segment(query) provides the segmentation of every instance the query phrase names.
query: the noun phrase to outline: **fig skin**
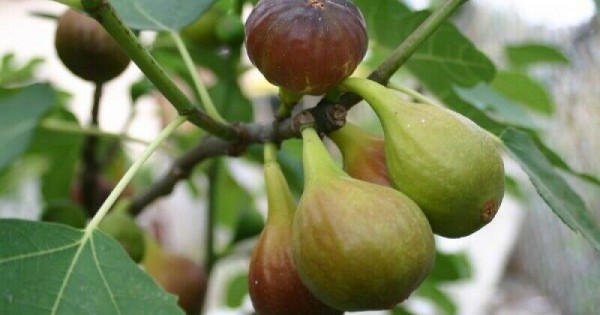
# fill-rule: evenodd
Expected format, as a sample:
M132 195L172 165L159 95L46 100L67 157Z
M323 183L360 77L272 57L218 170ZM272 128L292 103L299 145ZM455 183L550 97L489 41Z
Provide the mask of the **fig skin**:
M246 21L246 34L245 41L248 55L253 64L259 69L268 81L294 93L300 94L321 95L332 89L345 78L352 74L366 53L368 40L364 18L354 4L347 0L261 0L254 9Z
M263 315L342 315L343 311L336 310L326 305L309 292L301 281L292 258L291 249L292 226L293 214L295 206L288 185L278 164L272 160L264 164L264 171L267 188L268 205L269 209L267 223L258 241L251 257L248 282L251 301L257 313Z
M435 233L444 237L457 238L472 234L491 221L499 208L504 194L504 166L494 139L486 131L464 116L445 108L431 104L417 104L403 100L394 92L379 84L365 79L350 78L343 83L343 87L361 96L373 107L383 126L384 131L386 156L390 175L396 188L403 192L417 203L425 213Z
M120 212L111 212L103 219L99 226L100 230L116 239L124 248L133 261L137 263L142 261L146 252L146 247L144 239L144 233L134 220L129 214Z
M390 179L385 157L384 141L383 137L371 133L351 123L346 123L342 128L331 133L327 136L336 144L343 156L343 167L345 172L352 177L361 180L377 184L391 187L392 183Z
M147 273L152 276L155 280L164 290L177 296L179 306L189 315L197 315L201 311L202 301L207 289L207 278L203 268L189 259L181 256L169 253L164 251L157 242L148 235L145 235L147 254L142 263L142 265Z
M400 192L391 188L354 179L346 174L334 162L313 128L307 128L302 131L304 145L305 189L294 217L292 245L293 258L303 282L315 296L332 307L347 311L379 310L390 309L407 298L421 283L431 270L435 255L434 237L426 218L416 204Z
M66 67L73 73L83 79L97 83L102 83L111 80L123 72L130 62L129 56L122 50L118 44L104 29L97 21L73 9L70 9L59 18L55 38L55 46L58 56Z

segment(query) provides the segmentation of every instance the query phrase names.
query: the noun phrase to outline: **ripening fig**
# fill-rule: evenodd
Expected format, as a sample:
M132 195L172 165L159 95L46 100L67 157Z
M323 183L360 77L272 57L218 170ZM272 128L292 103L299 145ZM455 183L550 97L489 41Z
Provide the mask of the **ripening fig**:
M339 315L344 313L326 305L311 294L301 281L293 261L291 253L292 221L295 206L285 178L279 166L275 160L275 147L269 143L265 148L265 157L264 172L267 189L268 207L268 216L267 223L256 245L251 258L248 281L250 297L253 305L258 314L265 315Z
M316 297L334 308L349 311L374 310L388 309L405 300L420 284L431 270L435 254L434 238L427 220L417 205L402 193L392 188L358 180L350 177L333 161L314 129L306 127L302 132L304 146L303 157L305 176L305 188L293 221L292 253L302 281Z
M130 59L117 43L105 30L102 25L92 18L76 11L77 10L70 9L59 18L55 38L55 46L58 56L66 67L74 74L86 80L96 83L102 83L110 80L122 73L129 64Z
M352 74L366 53L368 40L364 18L356 6L350 0L261 0L255 7L246 21L245 42L249 58L268 81L293 93L316 95L324 94L333 88L345 78Z
M473 233L491 221L499 208L504 194L504 169L503 162L495 142L491 135L467 118L448 109L431 104L418 104L406 101L384 86L366 79L350 78L343 82L343 87L363 97L372 107L381 121L384 131L386 157L390 175L396 188L403 192L419 205L427 217L434 232L439 235L453 238L462 237Z
M371 133L351 123L346 123L343 127L329 134L328 137L333 140L340 150L343 158L343 167L345 172L352 177L357 179L386 186L392 186L385 159L384 141L383 137Z
M138 226L133 217L124 212L113 211L108 214L101 222L99 226L100 230L116 239L124 248L130 257L137 263L141 262L144 257L146 251L144 239L144 233L140 227Z
M142 263L142 265L147 273L152 276L155 280L164 290L177 296L179 306L189 315L196 315L200 312L202 303L207 287L207 279L203 268L187 258L166 252L152 237L146 234L144 238L146 243L147 253Z

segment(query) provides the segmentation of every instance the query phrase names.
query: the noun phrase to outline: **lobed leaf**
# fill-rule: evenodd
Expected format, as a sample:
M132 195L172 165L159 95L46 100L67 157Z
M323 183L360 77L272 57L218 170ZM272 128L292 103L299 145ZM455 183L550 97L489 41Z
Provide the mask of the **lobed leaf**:
M181 29L195 20L213 4L214 0L172 0L168 1L160 0L111 0L112 5L127 25L133 29L142 30L177 31Z

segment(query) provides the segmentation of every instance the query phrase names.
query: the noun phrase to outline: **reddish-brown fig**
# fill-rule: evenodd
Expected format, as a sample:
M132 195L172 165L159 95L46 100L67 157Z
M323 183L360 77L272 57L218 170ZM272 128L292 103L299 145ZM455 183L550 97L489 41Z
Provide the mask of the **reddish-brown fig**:
M96 20L72 9L70 9L60 17L56 31L55 46L58 56L67 68L76 75L86 80L98 83L109 81L123 72L131 60L126 53L121 49L117 43L104 29Z
M147 252L142 264L144 268L156 281L162 288L178 297L178 305L189 315L194 315L199 314L205 292L207 288L207 280L203 269L198 265L187 258L173 254L165 252L155 240L147 235L145 237Z
M274 159L276 149L270 144L265 147L265 160L264 171L267 188L268 204L269 209L267 223L259 239L252 255L249 272L249 291L252 303L258 314L265 315L338 315L344 313L327 306L311 294L301 281L291 255L292 221L295 207L286 181L279 166Z
M384 140L382 136L378 136L350 123L346 123L344 127L329 134L329 138L333 140L342 153L344 170L352 177L365 181L391 187L392 183L390 179L385 156Z
M251 61L262 73L268 81L289 91L300 94L320 95L330 90L352 73L365 55L368 43L367 33L363 16L353 3L347 0L260 0L246 21L246 48Z

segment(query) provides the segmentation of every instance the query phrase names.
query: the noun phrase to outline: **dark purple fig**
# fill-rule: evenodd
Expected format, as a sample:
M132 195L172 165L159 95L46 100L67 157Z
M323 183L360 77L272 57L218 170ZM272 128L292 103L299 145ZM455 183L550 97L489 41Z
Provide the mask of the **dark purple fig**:
M252 254L249 272L249 291L252 303L258 314L265 315L338 315L344 312L330 308L311 294L301 281L291 255L292 221L295 206L286 181L278 164L273 160L265 158L264 172L267 187L268 205L269 209L267 223ZM274 147L264 149L275 151Z
M352 73L365 55L368 43L367 33L363 16L353 3L347 0L261 0L248 17L246 24L246 46L249 58L263 74L268 81L289 91L300 94L320 95L330 90Z
M58 56L66 67L74 74L86 80L98 83L106 82L114 78L123 72L130 62L128 55L121 49L117 43L104 29L96 20L72 9L70 9L60 17L56 31L55 46Z
M344 127L329 134L329 138L333 140L342 153L344 170L352 177L365 181L391 187L392 183L388 171L386 163L384 143L383 137L373 134L350 123L346 123Z

